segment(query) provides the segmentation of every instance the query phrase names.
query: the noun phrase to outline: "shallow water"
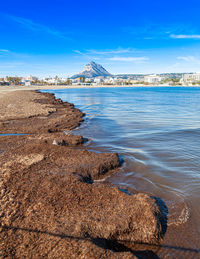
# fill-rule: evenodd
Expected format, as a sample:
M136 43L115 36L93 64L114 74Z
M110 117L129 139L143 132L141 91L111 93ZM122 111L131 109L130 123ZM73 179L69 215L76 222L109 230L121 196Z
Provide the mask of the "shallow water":
M6 133L4 134L0 134L0 136L17 136L21 135L21 136L26 134L14 133Z
M105 179L126 189L131 192L142 191L161 198L165 203L168 208L168 226L167 233L161 248L156 248L156 254L161 258L200 258L200 148L199 142L200 136L200 88L196 87L172 87L152 88L148 87L128 88L92 88L84 89L48 90L55 93L57 98L73 103L86 114L85 123L75 132L93 140L87 145L92 151L96 149L111 152L118 152L124 161L123 166L118 173Z

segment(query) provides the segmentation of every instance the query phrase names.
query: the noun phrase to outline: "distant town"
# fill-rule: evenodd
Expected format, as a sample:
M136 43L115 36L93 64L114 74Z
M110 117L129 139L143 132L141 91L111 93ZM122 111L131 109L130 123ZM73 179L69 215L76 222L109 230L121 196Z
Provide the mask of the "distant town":
M24 77L14 76L16 77L7 76L0 79L0 86L7 85L31 86L32 85L79 85L86 85L90 86L95 85L118 85L125 86L129 85L142 86L147 86L149 85L158 86L162 85L167 86L200 86L200 73L174 73L152 74L123 74L113 75L108 72L100 65L93 62L88 63L81 72L71 77L62 78L57 76L51 77L40 78L36 76L30 76Z
M0 78L0 85L22 85L26 86L35 85L91 85L120 85L124 86L129 85L153 85L157 86L161 85L170 86L178 85L191 86L196 86L194 85L200 86L200 73L196 73L182 74L173 73L169 74L138 75L136 74L130 75L121 75L102 77L102 76L91 78L79 77L74 79L68 78L61 78L57 76L53 77L49 77L40 79L36 76L18 77L11 77L7 76L3 78Z

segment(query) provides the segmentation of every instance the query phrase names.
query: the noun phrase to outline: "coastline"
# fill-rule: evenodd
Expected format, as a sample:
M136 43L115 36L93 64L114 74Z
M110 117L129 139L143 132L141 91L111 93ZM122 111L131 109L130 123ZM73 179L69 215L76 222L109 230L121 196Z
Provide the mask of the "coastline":
M6 94L4 106L13 111L10 118L1 107L0 133L26 133L26 135L12 136L1 136L0 149L2 174L1 175L2 212L1 231L1 240L0 245L4 255L9 256L10 246L15 251L15 255L29 255L37 252L39 256L44 256L47 251L46 247L54 247L51 257L59 259L61 250L69 258L83 252L82 244L88 246L84 250L83 258L99 258L100 254L106 258L137 258L137 251L127 247L127 242L131 242L132 246L135 242L155 244L159 243L164 234L163 230L165 221L164 216L156 200L145 194L140 193L129 196L115 187L93 182L117 170L120 165L118 155L110 153L96 153L88 151L84 146L84 137L73 135L71 131L81 123L84 114L73 105L54 98L54 95L32 91L18 91ZM18 105L27 105L27 100L31 106L31 113L24 114ZM115 249L119 249L122 245L128 248L116 253ZM13 100L15 104L14 108L8 104ZM63 130L68 130L68 134L63 134ZM58 242L59 246L54 244Z
M41 86L37 85L33 86L0 86L0 95L3 94L1 95L8 93L12 91L25 90L39 90L58 89L72 89L87 88L91 88L89 89L96 88L133 88L140 87L144 88L159 87L168 87L172 88L177 87L200 87L200 86L184 86L176 85L172 86L160 85L125 85L127 86L119 85L94 85L90 86L80 85L51 85Z

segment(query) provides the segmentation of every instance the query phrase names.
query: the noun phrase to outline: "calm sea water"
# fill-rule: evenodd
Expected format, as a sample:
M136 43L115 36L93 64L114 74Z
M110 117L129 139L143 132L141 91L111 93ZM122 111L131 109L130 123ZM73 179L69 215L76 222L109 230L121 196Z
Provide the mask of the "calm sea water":
M88 145L88 149L112 152L118 152L125 162L117 174L110 176L105 180L126 188L131 192L140 191L159 197L163 200L168 208L168 230L161 249L156 253L163 258L200 258L199 250L200 238L200 88L194 87L156 87L152 88L148 87L128 88L92 88L84 89L48 90L55 93L56 97L69 102L74 103L76 107L86 113L85 123L75 132L91 139Z

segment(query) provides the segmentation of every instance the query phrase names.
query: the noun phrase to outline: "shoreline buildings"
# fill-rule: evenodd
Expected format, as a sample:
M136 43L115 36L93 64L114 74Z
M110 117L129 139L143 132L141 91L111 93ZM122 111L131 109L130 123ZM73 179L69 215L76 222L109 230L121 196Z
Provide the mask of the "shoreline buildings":
M86 65L82 71L71 77L61 77L63 78L57 76L44 78L40 79L36 76L31 75L26 77L8 77L0 78L0 85L23 85L27 86L32 85L120 85L124 86L129 85L151 85L155 86L164 85L168 86L173 85L183 85L187 86L200 85L200 73L174 73L152 74L126 74L112 75L105 69L101 65L91 62Z

